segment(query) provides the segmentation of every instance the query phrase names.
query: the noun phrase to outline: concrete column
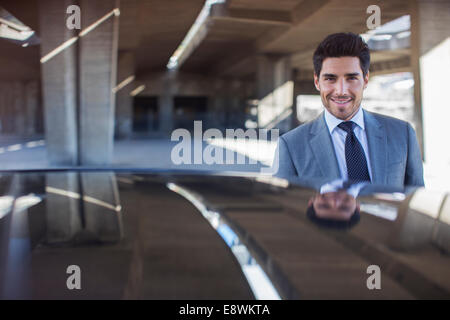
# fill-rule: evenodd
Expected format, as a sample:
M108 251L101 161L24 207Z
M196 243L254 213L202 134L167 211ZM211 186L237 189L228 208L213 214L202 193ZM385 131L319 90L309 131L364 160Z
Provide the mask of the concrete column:
M4 82L0 82L0 133L5 133L17 135L25 137L34 135L37 131L38 115L38 108L40 103L38 81L36 80L32 80L27 82L19 81L14 81L10 83Z
M292 70L293 87L292 94L293 94L292 101L292 113L290 119L291 119L291 123L290 124L291 128L294 128L301 124L297 116L298 111L297 100L297 96L301 94L301 89L299 85L298 86L298 81L296 81L299 70L295 69Z
M163 92L158 101L159 107L159 115L160 131L169 136L173 129L174 115L174 97L176 93L176 71L171 70L166 72L163 79Z
M5 127L7 114L6 109L5 93L6 91L6 82L1 81L0 84L0 134L4 134L6 132Z
M79 42L79 84L80 96L79 131L80 165L102 165L110 163L112 157L114 130L115 96L113 89L116 83L118 32L118 17L113 15L81 38ZM118 0L105 0L99 1L81 0L80 5L82 9L82 30L93 24L118 7Z
M46 212L46 242L50 244L78 241L112 242L120 240L123 234L121 211L117 182L114 173L96 173L92 172L86 173L62 173L50 173L46 175L46 201L48 210Z
M300 104L302 104L302 100L298 101L297 98L300 95L314 95L319 97L319 93L315 87L313 77L313 72L310 70L296 70L294 77L294 94L293 101L295 108L293 109L292 124L292 128L293 128L303 123L313 119L316 116L307 111L306 113L305 106Z
M112 242L120 240L123 235L123 229L121 211L118 188L115 173L93 172L81 173L81 177L84 201L83 204L83 209L85 220L85 232L96 241L107 242Z
M133 102L133 98L130 94L133 89L134 80L127 84L116 92L116 114L115 118L116 130L116 136L120 139L127 139L131 137L132 133ZM134 78L129 78L135 76L135 57L134 52L127 52L119 52L118 62L117 85L121 85L124 81L128 81Z
M14 134L20 136L24 136L26 128L25 125L25 116L24 112L25 110L24 87L24 83L21 81L15 81L13 85L14 107Z
M225 117L226 109L225 93L224 86L225 88L224 80L218 79L214 81L213 93L210 97L210 102L212 112L214 116L214 119L211 119L217 128L226 128L226 121Z
M46 174L46 242L50 244L54 243L69 242L82 228L83 222L81 212L81 204L78 173L71 172L67 173L64 172L60 173L50 173Z
M260 102L258 106L258 125L261 127L276 127L283 131L287 131L291 128L290 117L292 113L294 89L293 78L293 73L290 65L290 61L289 57L270 56L266 55L260 55L257 59L257 92Z
M14 83L6 82L6 81L1 83L0 88L0 117L1 133L10 134L15 133L15 126L14 121L15 117L14 108L15 107L13 91L14 91Z
M25 119L26 127L25 134L30 137L33 136L37 133L38 114L39 98L39 90L37 81L31 81L25 84Z
M276 116L274 110L274 105L273 90L274 86L273 63L269 57L265 55L259 55L257 58L257 70L256 74L257 90L257 97L259 101L258 106L258 126L263 127L267 126Z
M229 112L231 116L231 127L244 127L245 121L244 117L245 107L245 100L244 95L245 91L243 87L243 82L238 80L231 80L229 83L228 95L229 97L229 104L227 107L227 112Z
M415 123L419 141L423 146L425 162L431 162L435 166L440 164L447 165L450 161L450 150L442 147L446 144L445 139L450 133L447 121L450 108L450 101L447 96L448 88L448 82L446 75L450 69L450 15L450 2L445 0L416 0L411 2L411 47L412 51L411 59L415 83Z
M44 110L46 145L49 163L53 165L77 165L77 139L76 110L77 103L76 72L76 45L71 45L42 63L42 83ZM41 58L49 55L53 50L62 45L67 41L75 36L74 31L66 28L66 8L73 3L68 0L41 0L39 4L39 10L41 50Z

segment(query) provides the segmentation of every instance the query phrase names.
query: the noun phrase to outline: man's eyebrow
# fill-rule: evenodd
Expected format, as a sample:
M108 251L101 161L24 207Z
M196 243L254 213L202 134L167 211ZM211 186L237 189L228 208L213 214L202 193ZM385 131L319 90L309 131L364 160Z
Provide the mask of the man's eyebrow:
M355 72L353 73L349 73L345 74L346 77L357 76L361 75L359 74L361 73Z
M346 73L345 76L348 77L360 76L360 73L358 72L354 72L352 73ZM322 74L323 77L331 77L336 78L337 76L336 74L326 73Z

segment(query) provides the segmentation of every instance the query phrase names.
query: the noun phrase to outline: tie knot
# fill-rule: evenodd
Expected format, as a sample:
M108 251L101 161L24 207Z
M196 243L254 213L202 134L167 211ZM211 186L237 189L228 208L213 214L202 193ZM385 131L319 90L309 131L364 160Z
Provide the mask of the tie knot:
M354 132L353 131L353 130L356 125L353 121L344 121L346 122L342 122L337 126L342 129L348 133Z

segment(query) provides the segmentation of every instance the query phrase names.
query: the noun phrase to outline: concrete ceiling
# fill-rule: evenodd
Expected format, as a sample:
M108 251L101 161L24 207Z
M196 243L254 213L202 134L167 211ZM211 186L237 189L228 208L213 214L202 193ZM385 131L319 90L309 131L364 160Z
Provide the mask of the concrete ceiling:
M251 0L228 0L225 4L214 4L207 25L207 34L181 66L181 70L241 78L252 77L256 70L256 56L260 54L283 55L290 55L292 67L308 71L312 70L312 54L316 46L326 35L341 31L345 32L364 33L368 31L366 21L369 16L366 12L367 6L375 4L380 7L382 24L400 17L409 13L409 5L407 0L376 1L372 0L265 0L261 1ZM408 56L409 52L402 50L380 53L373 53L372 60L378 62L382 60L397 60Z
M204 0L121 0L120 5L121 14L119 25L119 50L136 52L137 74L165 70L170 57L184 38L204 5ZM39 46L31 46L24 48L5 39L0 39L0 62L8 61L9 65L16 66L10 69L0 68L0 78L7 79L23 79L29 77L39 77L39 61L40 57ZM1 0L0 5L25 24L35 30L39 37L39 9L38 0ZM62 16L62 23L64 23L65 16ZM81 7L81 20L83 18Z
M121 0L121 7L119 45L119 50L131 50L135 52L136 56L136 66L138 74L148 72L165 70L167 64L170 58L184 38L200 12L204 4L204 0L132 0Z
M39 57L39 46L31 46L24 48L17 44L4 39L0 39L0 80L22 79L27 80L39 77L40 68ZM0 0L0 6L4 8L25 24L34 30L38 30L37 0Z
M374 4L380 5L382 24L409 13L408 0L391 0L387 1L373 0L229 0L224 3L213 5L205 26L205 33L181 65L181 71L192 73L238 78L253 78L256 70L256 58L257 54L290 55L292 67L308 73L312 70L312 52L319 42L328 34L339 31L366 32L367 6ZM148 74L165 70L170 57L183 40L204 5L205 0L122 0L119 31L119 50L135 52L136 61L136 74L143 77ZM15 65L16 74L21 77L31 69L35 75L39 70L39 46L21 47L0 38L0 61L9 61L9 65ZM1 0L0 5L39 34L38 0ZM378 70L401 66L408 64L409 50L374 52L372 59ZM0 78L10 77L13 72L0 71Z

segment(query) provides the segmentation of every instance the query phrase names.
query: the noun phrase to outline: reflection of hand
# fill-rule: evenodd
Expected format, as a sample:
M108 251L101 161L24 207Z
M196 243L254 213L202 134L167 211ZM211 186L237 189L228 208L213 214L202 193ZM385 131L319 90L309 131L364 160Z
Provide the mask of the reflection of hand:
M314 197L309 200L308 206L313 206L315 213L318 218L325 219L345 221L349 221L355 212L355 210L359 210L359 204L354 197L343 190L338 190L338 191L315 195Z

